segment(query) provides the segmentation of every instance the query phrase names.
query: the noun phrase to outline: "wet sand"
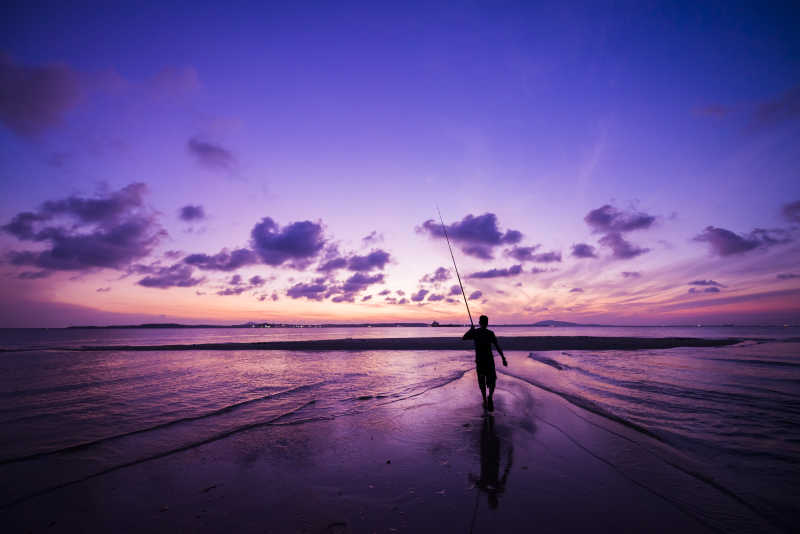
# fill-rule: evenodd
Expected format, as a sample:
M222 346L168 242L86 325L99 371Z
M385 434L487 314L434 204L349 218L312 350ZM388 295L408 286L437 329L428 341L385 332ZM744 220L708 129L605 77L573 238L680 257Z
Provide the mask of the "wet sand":
M390 350L471 350L474 343L470 340L465 341L458 337L409 337L405 338L356 338L238 343L175 344L171 345L129 345L66 347L58 350L96 351L119 350L131 351L174 350L291 350L295 351ZM504 336L500 339L503 350L530 351L567 350L624 350L663 349L681 347L717 347L730 345L746 341L742 338L707 339L701 338L676 338L597 337L583 336Z
M745 505L696 476L665 445L624 426L587 411L501 370L494 415L483 413L473 372L413 397L391 401L365 411L322 420L297 418L243 431L198 446L117 469L28 498L0 512L4 532L570 532L603 531L650 532L740 532L771 531L771 527Z

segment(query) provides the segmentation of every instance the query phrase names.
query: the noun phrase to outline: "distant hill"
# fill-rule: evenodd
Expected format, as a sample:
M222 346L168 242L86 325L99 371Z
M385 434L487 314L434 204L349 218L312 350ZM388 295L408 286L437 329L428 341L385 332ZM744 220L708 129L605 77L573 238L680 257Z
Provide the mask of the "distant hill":
M563 321L551 320L545 320L537 322L529 326L556 327L582 327L591 326L595 327L602 326L606 326L608 325L592 324L583 324Z

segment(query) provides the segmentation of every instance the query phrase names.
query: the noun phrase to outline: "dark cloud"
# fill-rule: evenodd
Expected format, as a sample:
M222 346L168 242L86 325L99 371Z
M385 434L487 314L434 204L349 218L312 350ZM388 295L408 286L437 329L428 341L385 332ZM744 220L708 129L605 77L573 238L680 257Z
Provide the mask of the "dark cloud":
M250 249L241 248L229 252L225 249L214 255L209 255L202 253L190 254L183 259L184 263L195 266L204 270L234 271L244 266L250 265L258 263L259 259L257 255Z
M795 279L800 278L800 274L790 273L783 273L777 275L777 279L784 280Z
M407 298L402 298L396 302L399 305L403 305L408 303L409 302Z
M769 126L793 119L800 118L800 85L797 85L778 97L766 101L760 104L755 111L753 118L754 123L761 126Z
M505 250L504 254L521 262L530 261L534 261L534 257L533 253L538 249L539 249L541 245L533 245L535 246L521 247L515 246L510 249Z
M146 188L144 184L134 183L120 190L94 198L85 198L74 196L61 200L45 202L37 212L21 212L1 229L21 240L47 244L47 249L35 251L11 251L10 256L11 264L28 265L50 270L82 270L96 268L123 269L137 259L147 256L166 233L156 221L155 214L143 207L143 198Z
M153 288L166 289L172 287L190 287L195 286L203 282L205 278L192 278L193 271L192 267L179 263L166 267L153 268L153 274L142 279L137 282L141 286Z
M390 254L384 250L376 249L364 256L354 255L348 259L347 266L348 270L355 271L369 271L375 269L382 270L390 260Z
M96 292L107 292L111 291L111 287L102 287L96 289Z
M309 283L298 283L294 285L287 290L287 296L296 299L302 298L304 297L310 300L321 301L328 289L325 278L319 278Z
M475 300L481 298L483 295L482 291L478 290L476 290L470 294L468 300Z
M522 266L518 264L508 268L495 268L484 271L480 271L469 274L467 278L482 279L502 277L509 277L518 275L522 273Z
M625 271L620 274L625 278L640 278L641 276L641 272Z
M577 288L572 288L570 291L570 293L582 293L585 291L581 288L575 287Z
M251 230L252 246L263 262L269 265L277 266L287 262L294 268L303 269L318 256L325 244L322 224L309 221L294 222L282 228L269 217L265 217Z
M366 296L362 297L361 302L365 302L370 300L374 297L371 295L364 295Z
M449 291L448 296L452 296L461 295L461 287L458 285L452 285Z
M222 290L216 292L216 294L222 296L226 296L239 295L251 288L244 286L232 286L234 287L229 287Z
M199 163L208 168L215 170L232 170L236 164L236 160L230 151L218 145L208 142L199 140L196 136L188 140L187 147L188 151L194 156Z
M436 301L440 301L446 298L444 297L446 296L439 294L430 294L427 300L432 302Z
M248 281L251 287L259 287L263 286L266 282L266 280L260 276L256 275L251 277Z
M546 253L534 254L532 257L532 261L540 263L562 262L562 257L560 252L551 251Z
M534 267L529 271L533 274L538 274L546 272L548 272L548 269L541 268L537 267Z
M786 204L782 207L782 214L788 221L796 223L800 223L800 200L794 202Z
M711 287L707 287L701 290L693 287L688 290L688 293L692 294L709 293L719 293L720 291L721 290L717 287L713 286Z
M493 259L492 250L496 247L504 244L513 245L520 242L523 236L520 231L514 230L500 231L496 215L492 213L486 213L478 216L467 215L460 221L454 222L446 227L447 234L452 241L460 246L464 253L482 259ZM424 222L417 230L422 233L427 233L434 238L445 238L445 232L440 222L430 219Z
M702 286L712 286L725 287L724 285L716 281L712 280L695 280L688 283L689 285Z
M595 247L584 243L573 244L571 255L578 258L597 258Z
M239 295L247 291L256 289L264 285L267 280L258 275L253 276L245 283L241 275L235 273L228 282L229 287L228 287L216 292L217 295L224 296ZM258 298L262 301L266 299L266 295L263 295L264 298Z
M384 281L384 275L380 273L376 273L375 275L368 275L364 273L357 272L345 280L345 281L341 288L342 292L346 294L358 292L365 289L371 285L385 282Z
M434 273L424 275L420 281L420 282L425 283L431 283L444 282L453 277L449 269L444 267L438 267Z
M17 275L18 279L28 280L45 278L51 275L51 271L41 270L43 271L25 271Z
M179 217L184 221L190 222L205 219L205 213L203 207L199 205L187 205L182 207L179 213Z
M428 293L428 290L424 289L419 289L418 291L410 296L411 301L415 302L419 302L423 300Z
M335 258L326 261L318 266L316 270L319 272L331 272L343 268L347 265L348 261L347 259L343 257Z
M383 242L384 238L382 234L380 234L376 231L372 231L372 232L363 238L362 239L362 245L366 247L372 245Z
M744 253L757 248L765 248L773 245L786 243L791 241L790 233L781 229L755 229L747 235L740 235L726 229L708 226L702 233L694 237L694 241L709 243L711 253L720 256L727 256Z
M378 295L383 296L388 295L392 292L391 291L390 289L385 289L378 293Z
M591 211L585 216L584 220L592 229L594 233L622 233L636 230L649 228L655 221L655 217L642 212L623 212L608 204Z
M600 244L611 248L613 257L617 259L630 259L645 253L651 249L639 247L625 240L620 233L613 232L605 235L599 240Z
M0 52L0 121L9 129L18 135L32 137L61 122L65 113L76 105L81 95L81 89L78 77L71 69L63 65L27 66L18 64L7 54Z

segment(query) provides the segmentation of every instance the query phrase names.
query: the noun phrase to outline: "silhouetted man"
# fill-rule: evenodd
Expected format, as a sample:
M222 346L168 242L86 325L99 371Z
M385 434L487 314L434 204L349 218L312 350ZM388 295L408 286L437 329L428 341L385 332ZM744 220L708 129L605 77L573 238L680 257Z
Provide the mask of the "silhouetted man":
M488 329L488 317L482 314L479 319L479 329L472 327L464 335L462 339L466 340L471 339L475 341L476 364L476 368L479 385L483 399L483 404L489 411L493 411L493 394L496 383L496 373L492 350L492 343L496 347L498 352L502 356L503 365L507 367L507 361L499 344L494 332ZM488 400L486 393L487 385L489 390Z

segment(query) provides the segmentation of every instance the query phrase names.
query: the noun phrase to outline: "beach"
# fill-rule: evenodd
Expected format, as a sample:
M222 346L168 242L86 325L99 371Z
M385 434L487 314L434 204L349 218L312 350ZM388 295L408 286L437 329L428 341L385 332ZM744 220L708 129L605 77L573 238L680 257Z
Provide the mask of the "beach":
M615 530L659 532L770 531L769 524L742 505L690 475L661 461L657 454L629 439L630 430L577 409L557 397L501 373L494 415L483 414L471 372L454 381L420 395L381 406L362 417L350 416L307 422L301 418L260 427L150 461L141 462L31 498L2 513L13 531L54 532L223 531L232 529L242 532L353 532L530 531L558 531ZM709 507L720 517L709 516ZM681 486L680 495L671 490Z
M623 343L620 350L507 351L510 367L500 367L494 414L483 411L469 350L358 350L352 351L276 350L26 350L3 355L3 439L0 443L0 475L7 482L0 491L0 521L7 532L221 532L467 532L508 531L577 532L585 530L771 532L787 531L796 508L790 496L797 491L795 425L791 420L796 409L796 342L781 342L627 350L640 341ZM753 421L739 436L734 432L742 418ZM771 393L745 394L755 388L770 383Z

